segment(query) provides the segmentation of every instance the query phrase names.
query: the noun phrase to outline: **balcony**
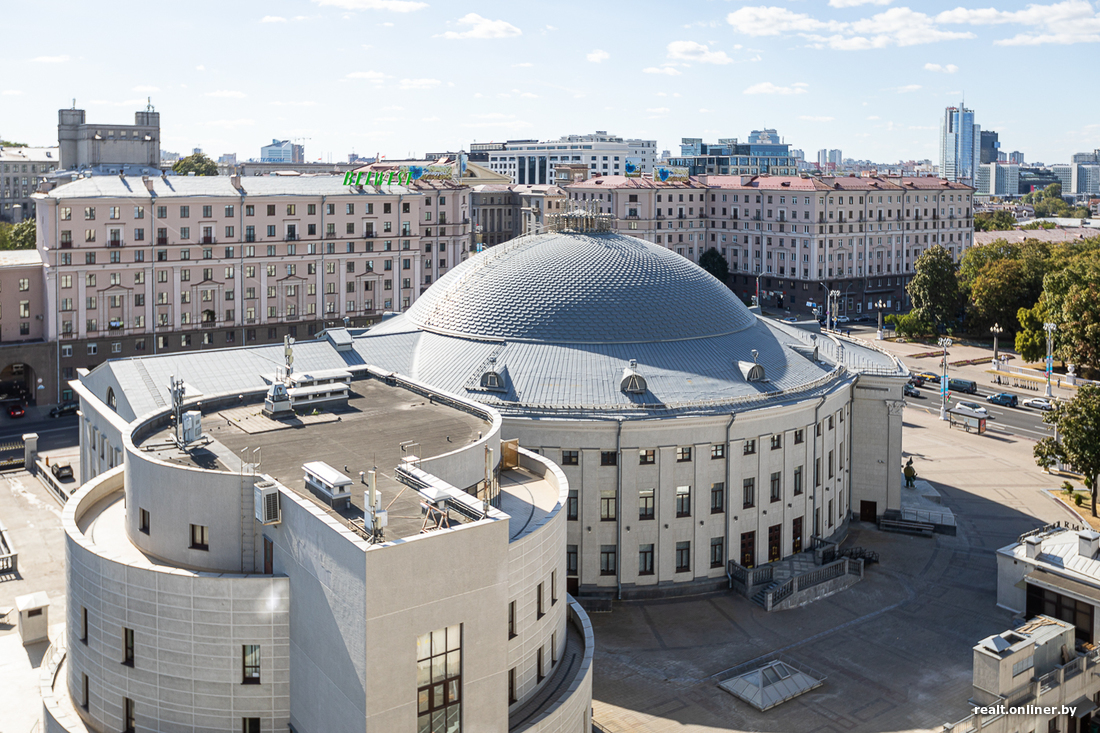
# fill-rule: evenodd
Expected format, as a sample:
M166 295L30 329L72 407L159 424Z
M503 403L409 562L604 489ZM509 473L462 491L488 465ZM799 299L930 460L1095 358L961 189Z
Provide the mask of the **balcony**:
M378 235L373 230L369 230L371 231L368 231L363 234L363 238L367 239L371 239L376 237Z
M158 237L156 241L157 241L157 245L167 245L168 243L168 238L166 237Z
M110 239L107 244L108 247L122 247L123 243L121 239Z
M446 225L447 223L446 217L442 212L439 216L438 222L436 222L440 225Z
M285 237L284 241L299 241L299 236L295 233L288 233Z
M59 243L60 249L72 249L73 245L72 240L63 240Z
M211 236L203 236L202 239L202 244L212 244L216 242L215 238Z

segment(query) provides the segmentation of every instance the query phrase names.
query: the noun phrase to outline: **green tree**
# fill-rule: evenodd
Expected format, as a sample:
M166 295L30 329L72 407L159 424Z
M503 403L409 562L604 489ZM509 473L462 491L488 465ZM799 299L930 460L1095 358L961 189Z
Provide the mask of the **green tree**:
M985 331L996 322L1012 334L1017 330L1017 312L1037 301L1042 291L1042 273L1029 273L1027 266L1021 259L1003 259L988 263L969 286L970 311L973 322L969 324L972 332Z
M25 143L16 142L0 139L0 147L11 147L16 148L23 147L27 147L29 146Z
M913 311L920 320L937 325L945 325L953 322L956 316L960 299L959 283L955 265L947 249L937 244L926 251L917 259L914 276L906 287L914 307Z
M1079 388L1076 396L1069 402L1056 405L1055 409L1044 414L1043 422L1056 427L1059 437L1057 442L1052 436L1041 439L1034 448L1034 455L1039 465L1049 467L1052 457L1069 464L1084 477L1084 482L1092 498L1092 516L1097 517L1097 481L1100 474L1100 443L1096 436L1100 435L1100 387L1089 384Z
M34 219L27 219L12 227L9 249L34 249L36 246L36 223Z
M193 172L198 176L217 176L218 172L216 163L202 153L196 153L179 160L172 167L173 171L180 175L186 175Z
M983 212L974 215L974 227L975 231L998 231L1011 230L1015 228L1017 224L1015 217L1007 211L1002 209L991 213Z
M705 270L721 282L726 283L729 273L727 261L715 248L711 247L700 256L699 265Z
M1020 308L1017 314L1017 318L1020 328L1015 337L1015 349L1026 362L1037 362L1045 358L1046 350L1046 343L1043 325L1049 319L1042 306L1038 304L1031 308Z

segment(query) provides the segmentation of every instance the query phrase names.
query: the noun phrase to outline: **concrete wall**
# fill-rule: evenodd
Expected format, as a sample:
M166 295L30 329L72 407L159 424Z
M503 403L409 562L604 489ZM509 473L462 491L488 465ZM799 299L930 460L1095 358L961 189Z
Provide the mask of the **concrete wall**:
M538 474L558 489L558 503L554 511L538 525L508 545L508 601L516 603L516 637L507 640L507 668L516 670L516 702L511 709L520 707L543 687L538 680L537 658L538 649L542 648L544 657L543 673L549 678L555 658L560 664L566 641L566 612L567 608L565 548L566 530L565 507L569 485L562 470L544 457L533 454L521 448L519 453L521 466ZM543 586L543 616L538 615L538 587Z
M569 598L569 622L579 629L585 641L584 651L578 671L557 702L523 729L523 733L585 733L591 730L592 670L592 660L594 649L594 636L589 618L578 602Z
M888 509L901 509L901 440L904 379L897 377L881 377L861 374L853 391L852 409L853 419L851 423L852 462L862 469L853 477L851 503L852 511L859 512L862 500L876 501L879 516Z
M1031 562L1015 558L1010 551L1016 546L1014 544L997 551L996 555L997 561L997 605L1014 613L1021 614L1025 611L1026 601L1026 588L1019 587L1024 576L1035 569L1035 565Z
M102 552L77 526L83 514L104 497L122 490L122 468L115 469L86 484L66 505L62 520L66 532L68 681L70 691L80 691L83 673L90 677L90 706L81 714L95 729L122 730L123 697L134 699L139 730L194 728L222 731L239 731L242 717L261 717L263 731L285 730L290 715L288 642L291 581L284 577L213 575L160 566L138 566ZM242 644L261 644L261 685L242 684ZM134 629L135 658L133 667L122 664L124 627ZM81 609L88 611L88 642L81 641Z

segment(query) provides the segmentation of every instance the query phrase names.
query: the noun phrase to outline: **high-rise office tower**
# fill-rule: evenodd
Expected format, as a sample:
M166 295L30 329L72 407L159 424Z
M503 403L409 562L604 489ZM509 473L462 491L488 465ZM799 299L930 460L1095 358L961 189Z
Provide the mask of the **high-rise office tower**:
M941 128L940 176L950 181L973 182L981 159L981 134L980 127L974 123L974 111L961 106L946 108Z
M994 131L982 130L980 133L980 163L985 164L999 161L999 147L998 133Z

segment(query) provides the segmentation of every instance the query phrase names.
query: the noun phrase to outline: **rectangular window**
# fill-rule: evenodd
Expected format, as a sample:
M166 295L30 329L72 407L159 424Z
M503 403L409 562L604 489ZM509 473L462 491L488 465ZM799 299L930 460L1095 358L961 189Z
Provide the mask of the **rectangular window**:
M616 517L616 490L602 490L601 493L600 503L601 521L615 521Z
M613 451L601 451L601 466L617 466L617 452Z
M690 541L676 542L676 572L690 572L690 549L691 545Z
M756 453L755 440L745 440L743 447L743 455L751 455Z
M86 608L82 606L81 608L80 633L80 640L86 644L88 640L88 613Z
M81 675L81 700L80 704L83 709L87 710L89 706L89 679L87 674L83 673Z
M775 434L770 437L771 446L771 450L781 449L782 445L782 434Z
M571 489L569 492L567 507L567 520L578 520L578 490Z
M139 531L146 534L150 534L150 515L147 509L139 509Z
M202 550L206 551L209 549L208 542L208 527L199 525L190 524L190 549Z
M562 450L562 466L574 466L579 464L579 453L575 450Z
M804 431L801 429L795 431L794 438L794 444L802 444L804 441Z
M793 483L793 491L794 495L801 495L803 491L803 466L798 466L794 468Z
M133 629L123 627L123 657L122 664L133 667L135 654L134 649L134 633Z
M516 703L518 699L516 695L516 668L510 668L508 674L508 697L509 705ZM427 727L423 730L429 730Z
M537 605L537 619L541 619L545 614L544 591L544 583L539 583L537 587L537 595L536 599Z
M123 714L123 733L135 733L136 729L136 721L135 704L132 699L124 697Z
M600 573L604 576L616 574L616 545L600 545Z
M687 517L691 516L691 490L690 486L676 486L676 517Z
M676 450L676 458L677 462L690 462L692 459L692 447L678 447Z
M743 508L750 508L755 506L755 478L747 478L743 480Z
M712 484L710 495L711 495L710 510L712 514L722 513L724 510L724 482L717 482Z
M261 719L257 717L253 717L251 718L242 718L242 729L243 733L261 733Z
M567 564L566 568L567 572L567 577L576 577L578 574L578 545L567 545Z
M515 638L517 636L516 629L516 601L510 601L508 608L508 627L509 639Z
M639 566L638 575L654 575L654 544L644 544L639 546Z
M655 518L655 490L651 488L639 490L639 520L651 520Z
M830 479L834 478L835 473L834 456L834 451L830 449L828 456L828 476Z
M723 444L716 444L711 446L711 456L712 460L721 459L725 459L725 450L726 446Z
M242 684L260 684L260 645L247 644L242 646Z
M821 484L820 474L821 462L821 458L815 458L814 471L814 483L815 487L819 487Z
M462 652L461 625L455 625L420 635L417 639L417 731L460 731L462 696Z
M724 537L713 537L710 541L710 564L711 568L719 568L723 567L725 563L724 552Z
M782 491L781 484L781 472L772 472L770 476L770 501L773 502L781 501L781 495Z
M639 465L651 465L655 464L655 450L649 449L639 450Z

